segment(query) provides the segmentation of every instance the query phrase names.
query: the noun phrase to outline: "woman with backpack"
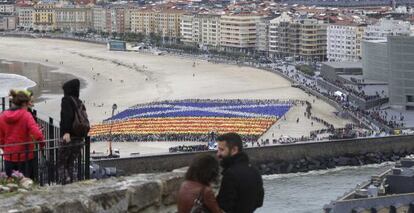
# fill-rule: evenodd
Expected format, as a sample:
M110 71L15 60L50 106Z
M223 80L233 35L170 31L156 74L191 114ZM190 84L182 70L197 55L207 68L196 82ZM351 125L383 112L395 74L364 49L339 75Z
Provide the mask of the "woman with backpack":
M179 190L178 195L177 205L178 209L178 213L220 213L222 212L217 202L213 191L209 184L216 182L219 174L219 163L213 156L209 155L200 155L193 161L187 171L185 176L185 180L182 184Z
M12 171L20 171L25 176L33 179L34 157L35 145L33 141L39 142L39 147L44 147L44 138L41 130L28 110L31 100L30 94L27 90L16 91L12 90L10 92L12 107L0 114L0 148L3 149L3 157L7 176L12 176Z
M63 86L64 96L61 103L60 124L60 132L62 139L59 151L59 159L58 163L63 173L61 177L64 184L73 181L74 163L80 153L82 145L81 144L83 140L87 135L89 130L89 123L86 112L85 106L79 98L80 90L80 83L79 79L74 79L64 83Z

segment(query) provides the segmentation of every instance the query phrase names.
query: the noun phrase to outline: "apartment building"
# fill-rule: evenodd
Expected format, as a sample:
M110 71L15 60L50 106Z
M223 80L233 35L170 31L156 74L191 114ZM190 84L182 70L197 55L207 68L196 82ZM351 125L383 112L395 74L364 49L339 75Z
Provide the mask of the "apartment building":
M51 3L49 4L38 4L34 6L33 19L33 29L36 30L41 30L50 31L54 29L55 27L56 19L54 9L55 11L55 4Z
M225 15L221 16L220 21L220 31L221 37L220 39L221 49L225 51L229 51L242 52L246 53L251 52L256 48L257 40L257 26L262 16L253 15L249 14L236 14L234 15Z
M292 17L290 17L287 13L283 13L278 17L270 20L269 29L269 54L274 57L278 58L293 55L299 55L299 48L295 46L299 44L299 29L293 29L292 25L293 21Z
M326 57L326 33L327 25L321 21L313 19L293 19L286 14L282 14L281 16L270 21L269 32L269 53L274 57L295 57L305 61L323 61Z
M0 15L0 31L11 30L15 30L16 28L17 21L17 17L13 15Z
M27 29L27 30L33 27L33 16L34 10L33 6L20 6L16 7L16 10L18 18L18 27L20 28Z
M181 18L184 13L184 11L178 9L166 8L138 8L131 10L130 14L131 20L131 32L140 33L147 35L153 33L160 36L164 37L175 38L180 38L181 32L180 33Z
M220 45L221 31L221 27L220 22L221 16L216 14L199 14L198 17L200 18L201 22L201 45L199 45L203 48L209 49L213 48L214 49L219 47Z
M257 26L257 46L256 48L259 53L263 54L268 55L269 49L269 30L271 17L265 17L260 20Z
M345 61L359 61L361 58L362 40L364 32L365 26L358 25L354 24L342 25L337 24L335 25L330 25L327 30L327 55L328 61L336 61L340 62Z
M95 5L91 10L92 10L92 29L98 32L108 32L107 28L106 27L106 8L105 8L102 6Z
M105 12L105 22L107 31L112 33L116 32L117 33L124 33L128 31L127 28L126 22L127 22L126 18L127 18L126 14L127 8L124 6L113 6L111 7L106 9Z
M196 44L202 48L206 49L219 47L220 43L220 15L212 14L186 14L181 16L181 41L187 44L192 45Z
M371 40L384 40L386 41L388 36L395 36L402 35L400 36L410 35L411 31L410 32L411 25L409 22L405 21L396 20L388 19L380 19L378 22L372 25L368 25L365 30L364 34L363 39L368 41Z
M80 6L66 5L66 6L55 8L56 24L56 29L60 29L60 30L68 32L86 32L92 28L92 10L90 7Z
M201 31L201 26L200 19L195 15L197 14L183 14L181 18L180 28L181 40L181 41L187 45L198 45L201 41L201 34L200 29Z
M10 14L15 12L15 5L13 4L8 3L4 3L0 2L0 13L3 13Z

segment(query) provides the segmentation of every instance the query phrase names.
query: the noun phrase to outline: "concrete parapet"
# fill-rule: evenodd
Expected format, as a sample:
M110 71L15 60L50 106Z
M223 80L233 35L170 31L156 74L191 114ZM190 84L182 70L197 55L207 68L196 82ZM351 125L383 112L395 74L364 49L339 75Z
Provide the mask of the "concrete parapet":
M311 159L332 158L344 156L350 156L365 155L371 153L379 153L390 154L395 153L408 154L414 152L414 135L406 135L402 136L394 136L371 138L365 138L341 140L336 140L321 142L308 142L284 145L272 145L245 149L250 157L253 164L257 166L271 162L286 162L290 163L304 159ZM130 174L154 172L164 172L183 167L188 166L193 158L201 152L195 153L179 153L151 156L135 157L94 161L101 166L106 167L115 167L125 172L125 174ZM215 155L214 151L201 153Z
M92 180L75 183L63 186L57 186L43 187L26 193L18 194L10 194L0 195L0 204L1 208L0 212L28 213L49 212L64 213L111 212L166 212L176 212L176 195L180 185L183 180L184 173L179 171L160 174L143 174L99 180Z

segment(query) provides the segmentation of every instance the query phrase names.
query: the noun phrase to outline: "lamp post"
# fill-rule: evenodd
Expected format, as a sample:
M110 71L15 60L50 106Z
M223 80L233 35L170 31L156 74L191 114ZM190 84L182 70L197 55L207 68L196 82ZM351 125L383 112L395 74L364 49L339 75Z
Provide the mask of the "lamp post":
M109 156L112 157L112 134L113 120L111 120L110 134L109 145ZM115 110L117 109L117 105L115 104L113 104L112 107L112 117L110 118L113 118Z

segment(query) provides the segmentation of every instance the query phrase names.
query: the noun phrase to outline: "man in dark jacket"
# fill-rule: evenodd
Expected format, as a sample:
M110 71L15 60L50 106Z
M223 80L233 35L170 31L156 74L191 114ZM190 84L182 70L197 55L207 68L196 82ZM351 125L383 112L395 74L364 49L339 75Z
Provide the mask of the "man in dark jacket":
M217 197L219 205L226 213L250 213L255 211L255 210L263 205L264 193L262 178L258 171L249 164L249 159L246 153L243 152L243 146L241 138L237 133L228 133L217 137L218 145L217 157L221 160L221 166L223 167L221 188Z
M81 145L81 139L74 135L72 128L74 122L75 116L76 105L83 104L79 98L80 90L80 82L77 78L72 80L68 81L63 85L64 97L62 98L61 107L60 132L61 136L63 139L63 144L61 144L61 148L59 150L59 159L58 163L60 168L60 177L63 184L68 182L72 182L74 177L74 162L78 157L80 153Z

